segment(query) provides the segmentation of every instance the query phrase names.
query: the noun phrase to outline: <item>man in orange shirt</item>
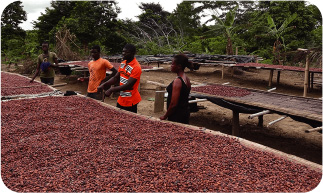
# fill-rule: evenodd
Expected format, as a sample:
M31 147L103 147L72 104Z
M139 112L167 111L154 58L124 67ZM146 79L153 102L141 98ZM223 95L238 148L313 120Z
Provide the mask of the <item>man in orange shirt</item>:
M142 73L140 64L139 63L134 56L135 56L136 50L135 46L131 44L127 44L123 49L122 53L124 61L121 64L116 75L109 80L97 88L100 90L104 89L107 90L104 95L109 96L114 92L120 92L120 96L118 97L117 106L122 109L136 113L137 113L137 106L141 99L138 89L141 73ZM117 83L121 83L117 86L110 88L111 85L115 85Z
M117 71L109 61L100 57L100 48L98 45L94 46L93 46L91 50L91 54L93 58L93 60L88 63L88 67L90 75L90 77L88 78L79 78L79 80L83 81L87 79L89 80L87 92L88 92L87 96L94 99L101 100L102 95L100 95L100 91L98 91L98 88L102 82L106 81L106 70L108 69L112 71L112 76L114 76L117 72Z

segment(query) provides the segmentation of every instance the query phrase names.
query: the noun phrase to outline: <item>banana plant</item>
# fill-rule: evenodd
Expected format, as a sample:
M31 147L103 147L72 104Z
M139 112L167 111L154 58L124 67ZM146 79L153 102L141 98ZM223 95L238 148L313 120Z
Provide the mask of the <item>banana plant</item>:
M274 60L274 64L280 63L280 53L283 47L283 51L286 52L286 47L284 38L284 34L285 34L295 28L294 26L287 26L297 17L297 13L295 13L293 14L287 18L285 20L281 26L277 29L277 27L274 21L270 15L267 16L267 20L269 27L267 27L268 32L267 35L275 37L276 40L275 41L273 46Z
M227 39L226 52L227 55L233 55L232 40L233 30L235 29L234 24L236 12L238 8L238 4L236 7L228 12L227 12L226 16L224 20L221 20L217 15L213 15L211 16L213 17L206 22L210 21L215 20L218 22L211 28L214 28L208 31L208 32L219 31L221 31Z

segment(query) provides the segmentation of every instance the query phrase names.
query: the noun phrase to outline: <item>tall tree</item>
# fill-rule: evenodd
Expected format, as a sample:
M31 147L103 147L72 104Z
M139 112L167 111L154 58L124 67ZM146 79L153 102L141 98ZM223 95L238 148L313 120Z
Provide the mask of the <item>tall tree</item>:
M53 1L51 4L51 8L47 8L44 14L41 15L38 19L39 21L34 23L35 28L39 29L39 36L44 40L49 40L55 43L55 35L65 24L71 33L75 34L80 43L83 47L85 51L87 51L88 45L95 42L105 48L109 52L120 52L125 41L121 34L119 33L117 17L118 13L120 13L120 9L117 5L117 1Z
M51 3L51 7L47 7L45 10L45 13L41 13L41 16L38 17L37 21L34 21L33 24L34 28L37 30L39 39L39 43L41 43L45 40L49 41L54 44L55 38L53 32L51 37L50 33L57 25L62 18L69 18L73 10L76 3L75 1L52 1Z
M201 25L199 13L196 9L195 11L194 4L197 2L191 1L184 1L179 4L178 4L176 8L171 14L169 17L170 22L174 25L174 27L179 33L182 37L191 37L197 34Z
M66 24L67 28L71 29L71 33L74 33L81 42L84 48L87 49L89 43L99 40L107 49L118 50L122 49L119 44L114 44L114 40L119 40L118 34L116 32L118 29L117 15L120 13L120 9L115 1L82 1L80 2L76 2L70 17L68 18L63 18L60 22L60 26Z
M15 1L7 6L3 11L2 15L1 16L1 37L2 45L6 47L2 47L7 49L6 41L11 39L16 38L24 39L26 35L26 32L18 25L27 20L27 16L26 11L23 10L22 2L20 1Z
M164 48L169 51L167 52L172 52L173 50L172 36L177 33L173 25L167 17L171 14L168 12L163 10L162 6L158 3L141 3L139 7L143 12L137 16L140 21L136 22L127 21L128 25L134 30L128 34L132 37L137 41L136 43L140 50L145 49L150 50L155 53L159 51Z
M26 32L18 25L27 20L26 13L23 9L22 3L21 1L17 1L8 5L4 10L1 16L1 51L2 51L1 55L6 57L3 58L7 58L10 59L9 63L17 63L17 60L19 60L24 52L24 39L26 36Z

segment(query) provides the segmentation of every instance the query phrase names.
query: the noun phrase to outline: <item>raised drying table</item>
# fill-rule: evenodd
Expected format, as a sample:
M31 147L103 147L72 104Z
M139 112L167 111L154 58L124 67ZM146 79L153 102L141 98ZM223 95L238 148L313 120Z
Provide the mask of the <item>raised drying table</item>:
M228 109L232 110L233 114L232 124L232 134L238 136L239 134L239 113L254 114L265 110L269 110L272 113L287 115L296 121L300 121L308 124L314 127L322 126L322 100L318 99L295 96L252 89L221 85L205 85L207 86L196 87L192 88L191 96L198 98L205 98L213 103ZM262 122L262 117L261 115L259 121ZM227 92L223 92L223 90L228 90Z
M236 68L236 67L249 68L254 68L259 69L270 70L270 72L268 82L268 86L271 87L272 87L272 82L274 71L277 70L277 84L279 84L281 71L290 71L301 72L305 72L305 68L301 67L290 66L278 65L274 65L258 63L238 63L235 65L231 67ZM315 73L319 73L322 74L322 69L320 68L309 68L309 71L308 82L310 82L310 86L309 88L313 89L314 85L314 75Z

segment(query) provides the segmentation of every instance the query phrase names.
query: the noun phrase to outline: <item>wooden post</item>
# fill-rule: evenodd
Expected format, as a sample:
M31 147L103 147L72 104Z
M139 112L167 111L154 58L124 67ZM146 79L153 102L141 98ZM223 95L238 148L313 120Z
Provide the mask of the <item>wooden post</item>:
M236 47L236 50L235 55L238 55L238 47Z
M234 75L234 67L231 66L230 68L231 70L231 77L235 76Z
M154 113L160 112L164 110L164 93L166 92L161 92L159 91L164 91L165 89L165 87L158 86L157 85L155 94L154 109Z
M281 71L279 69L277 72L277 85L279 85L280 79L280 75Z
M224 65L222 65L222 79L224 79Z
M303 97L307 97L308 88L309 82L309 56L307 53L306 58L306 65L305 69L304 82L304 90Z
M313 89L314 87L314 72L311 72L311 83L310 88Z
M275 71L272 69L270 69L269 80L269 84L268 85L271 89L272 85L273 73Z
M235 111L231 111L233 112L232 123L232 135L235 136L239 136L239 112Z
M258 125L257 126L261 128L263 128L263 115L260 115L258 118Z

